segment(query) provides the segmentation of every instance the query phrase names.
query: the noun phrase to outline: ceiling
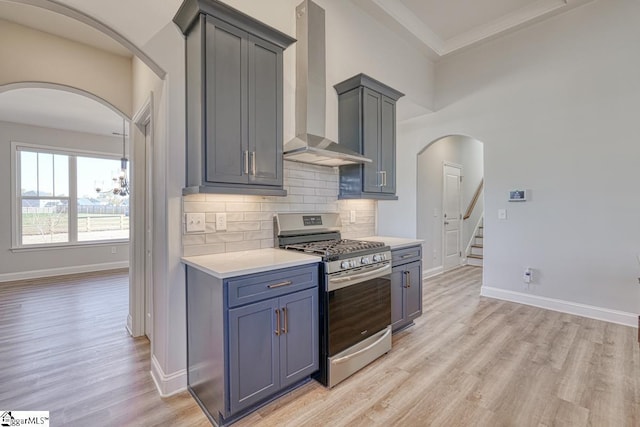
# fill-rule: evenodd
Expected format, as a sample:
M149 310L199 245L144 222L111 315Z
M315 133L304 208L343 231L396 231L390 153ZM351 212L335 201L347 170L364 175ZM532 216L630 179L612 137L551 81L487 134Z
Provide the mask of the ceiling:
M367 13L422 51L434 60L553 16L593 0L350 0ZM0 18L58 36L76 41L123 56L132 56L130 51L108 36L86 24L50 10L61 4L78 11L91 10L92 16L99 16L101 22L126 37L136 46L141 47L170 22L183 0L137 0L133 2L122 0L59 0L55 2L44 0L0 0ZM103 105L86 97L57 90L36 88L13 90L0 94L0 120L39 125L100 134L110 134L121 129L121 118ZM226 0L235 5L235 1Z
M432 58L436 60L442 57L551 17L593 0L352 0L379 21L407 40L420 48Z

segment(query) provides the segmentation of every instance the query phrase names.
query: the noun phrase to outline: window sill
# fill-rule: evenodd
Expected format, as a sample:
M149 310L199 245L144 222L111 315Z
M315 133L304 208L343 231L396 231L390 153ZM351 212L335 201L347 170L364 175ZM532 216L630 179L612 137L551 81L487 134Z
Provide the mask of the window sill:
M119 239L117 240L101 241L81 242L71 243L49 244L34 245L14 247L10 248L10 251L15 253L41 251L53 250L68 249L92 247L109 246L129 244L129 239Z

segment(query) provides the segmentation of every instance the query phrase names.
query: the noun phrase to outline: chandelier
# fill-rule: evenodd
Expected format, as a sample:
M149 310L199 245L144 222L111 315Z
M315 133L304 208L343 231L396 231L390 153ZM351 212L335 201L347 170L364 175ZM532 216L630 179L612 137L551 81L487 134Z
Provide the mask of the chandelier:
M129 184L127 178L127 170L128 160L126 157L125 144L126 140L125 125L125 120L123 117L123 127L122 134L113 131L113 135L122 136L122 144L123 152L121 160L121 169L112 177L113 185L112 189L103 190L100 185L96 184L96 193L102 193L100 194L110 193L121 196L125 196L129 195Z

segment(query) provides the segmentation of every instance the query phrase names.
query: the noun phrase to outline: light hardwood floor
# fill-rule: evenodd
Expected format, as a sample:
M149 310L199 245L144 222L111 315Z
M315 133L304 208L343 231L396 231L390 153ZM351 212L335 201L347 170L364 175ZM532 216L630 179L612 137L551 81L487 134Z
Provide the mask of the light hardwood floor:
M412 327L395 335L391 352L330 391L312 381L237 422L236 426L640 426L640 353L635 329L521 305L479 297L481 269L467 266L424 282L424 313ZM127 276L123 273L31 283L0 284L0 409L51 410L52 425L189 425L209 425L205 417L187 393L163 399L158 396L149 374L149 345L146 339L130 339L123 326L127 311Z

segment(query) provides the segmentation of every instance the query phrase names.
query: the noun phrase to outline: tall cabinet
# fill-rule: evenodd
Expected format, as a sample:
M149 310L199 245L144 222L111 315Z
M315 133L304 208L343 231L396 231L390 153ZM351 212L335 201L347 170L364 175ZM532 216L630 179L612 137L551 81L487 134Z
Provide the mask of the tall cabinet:
M396 160L396 102L403 94L364 74L359 74L334 86L339 96L339 143L371 159L372 163L340 166L340 186L339 197L344 199L353 198L362 198L392 200L397 199L396 192L395 166Z
M282 150L283 140L283 51L294 39L216 0L186 0L173 19L186 36L187 130L187 187L184 194L204 192L270 195L287 195L283 188Z

